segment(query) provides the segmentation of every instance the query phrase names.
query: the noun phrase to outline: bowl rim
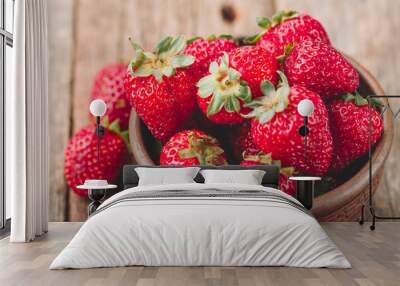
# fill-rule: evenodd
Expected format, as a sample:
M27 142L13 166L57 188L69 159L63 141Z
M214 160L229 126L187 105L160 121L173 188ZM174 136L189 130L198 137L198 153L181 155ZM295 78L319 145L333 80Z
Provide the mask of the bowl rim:
M334 189L322 195L315 198L312 213L317 217L323 217L328 215L355 199L369 184L369 166L368 161L353 177ZM375 149L372 158L372 179L376 176L378 172L383 166L390 151L392 144L394 135L393 124L393 118L388 111L384 115L384 131L381 140L375 145ZM376 95L380 96L385 95L385 92L375 77L363 66L349 56L344 55L356 69L368 85L370 90ZM389 102L387 98L382 99L386 105Z
M369 181L369 167L367 162L355 175L339 186L326 193L319 196L314 199L314 206L311 211L317 217L324 217L334 212L341 207L347 204L356 198L364 189L368 187ZM373 162L372 175L373 179L383 166L386 159L390 152L394 136L393 123L393 119L387 111L384 116L384 131L381 140L375 145L375 149L372 158ZM155 165L154 161L150 157L144 144L143 136L142 132L134 132L134 130L141 130L141 120L132 108L129 121L129 135L130 143L134 137L136 144L131 144L132 154L141 154L141 158L137 163L145 165ZM350 56L344 55L355 68L368 86L371 91L376 95L380 96L385 94L383 89L377 80L369 71ZM388 104L386 97L383 101Z

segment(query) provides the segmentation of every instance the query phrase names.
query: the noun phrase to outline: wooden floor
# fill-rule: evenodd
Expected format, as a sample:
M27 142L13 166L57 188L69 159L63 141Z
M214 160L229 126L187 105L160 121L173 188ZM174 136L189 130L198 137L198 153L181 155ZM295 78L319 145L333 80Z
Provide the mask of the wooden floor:
M323 227L344 253L352 264L353 268L348 270L328 269L308 269L277 267L139 267L109 268L82 270L48 270L49 264L79 229L82 223L50 223L50 229L47 235L29 244L10 244L7 237L0 241L0 286L35 285L66 285L70 286L91 285L133 285L142 286L165 285L169 286L190 285L224 285L229 286L240 285L247 286L278 285L363 285L380 285L385 286L400 285L400 223L392 222L378 223L376 232L369 231L368 225L360 226L356 223L324 223Z

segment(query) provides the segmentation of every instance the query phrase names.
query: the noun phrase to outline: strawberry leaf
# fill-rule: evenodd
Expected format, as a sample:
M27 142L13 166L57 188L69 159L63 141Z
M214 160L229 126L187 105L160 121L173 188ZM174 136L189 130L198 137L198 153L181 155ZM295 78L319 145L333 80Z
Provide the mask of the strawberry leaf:
M195 151L194 153L192 150L188 149L184 149L179 151L179 157L183 158L184 159L188 159L196 157Z
M219 96L213 96L209 104L207 111L207 115L211 116L221 111L221 110L224 106L225 102L225 100L223 97Z
M248 83L243 82L245 83L241 83L240 91L240 95L238 96L243 102L247 103L251 102L252 97L250 88L249 87L247 84Z
M180 55L173 57L171 64L173 68L186 67L192 65L195 60L196 59L192 56L183 55Z
M135 51L136 52L143 51L143 49L140 45L133 41L133 39L129 37L128 39L132 47Z
M154 54L160 54L167 51L170 48L172 40L172 37L168 36L161 40L157 45L154 52L156 53Z
M176 74L176 68L183 68L191 65L194 61L194 57L189 55L183 55L182 52L186 45L185 39L181 36L175 38L167 37L158 43L153 53L149 52L144 52L142 48L130 39L132 45L136 52L135 56L129 64L129 70L132 77L139 76L144 77L153 75L159 83L163 80L163 76L170 77Z
M197 84L196 85L199 89L198 88L198 93L201 98L206 98L213 94L216 88L216 83L213 75L208 75L208 76L201 78Z
M261 83L260 88L263 92L264 96L263 97L254 99L251 103L245 104L245 107L249 107L253 109L248 115L244 115L245 118L250 118L254 117L259 120L262 125L270 121L274 117L275 113L284 111L288 105L289 101L288 97L290 92L290 88L286 76L282 72L278 71L278 73L281 79L277 91L270 82L264 81Z
M191 38L187 40L186 41L187 46L188 45L199 39L202 39L202 37L198 36L196 36Z
M225 52L224 51L224 55L221 59L221 66L219 66L225 69L228 69L229 65L229 58L227 53Z
M275 88L273 84L268 80L264 80L261 84L260 86L261 92L262 90L263 95L267 96L271 95L275 92Z
M207 114L209 116L213 115L221 111L225 107L226 112L235 112L240 113L241 106L240 102L249 103L252 97L251 91L246 82L240 79L241 75L237 70L229 67L229 58L227 53L224 53L224 55L221 59L220 65L215 61L210 64L209 71L211 74L200 79L196 85L198 88L198 95L202 98L206 98L212 95L212 100L208 103Z
M267 29L271 28L272 24L271 20L269 18L265 17L258 17L257 16L256 21L259 27L264 28L262 29Z
M214 34L212 34L208 36L207 39L208 41L212 41L217 39L217 36Z
M153 69L152 74L156 79L158 82L162 82L162 76L163 76L161 72L158 70L154 70Z
M288 177L293 176L295 173L295 168L293 167L285 167L280 169L280 173Z
M165 52L169 55L172 56L180 54L182 52L186 45L186 43L183 37L181 36L179 36L177 37L171 41L167 51Z
M223 39L233 40L234 38L232 35L228 34L220 34L218 37L218 38Z
M121 132L119 121L119 119L117 119L115 120L108 125L108 129L113 132L117 134L120 134Z
M145 66L141 66L143 67L140 67L135 71L132 73L133 76L144 77L148 76L153 74L153 70Z
M109 124L109 118L107 115L105 117L104 115L103 122L104 127L108 128Z
M166 66L161 69L161 73L166 76L169 77L175 74L175 70L173 66Z
M291 43L285 46L283 55L278 56L277 59L280 63L283 63L286 58L291 52L295 46L295 43Z
M131 146L129 140L129 132L130 131L126 130L120 133L121 138L124 140L126 147L127 145L128 151L129 153L133 152L131 150Z
M269 109L271 110L268 110L260 114L257 118L260 122L262 124L264 124L268 122L273 118L275 114L275 110L273 109Z
M358 106L363 106L368 104L368 100L363 97L357 92L354 93L356 94L347 93L343 95L342 94L342 99L346 101L352 101Z
M209 73L214 74L218 72L218 63L215 61L213 61L210 65L209 69Z
M189 147L178 152L180 157L184 159L197 158L200 165L224 165L227 163L223 155L224 150L218 146L218 142L215 138L207 136L208 137L201 137L193 133L188 136Z
M235 112L239 113L240 111L240 103L238 99L234 97L230 97L230 98L226 100L225 105L225 110L230 113Z
M368 103L368 101L364 98L357 92L356 91L355 98L355 104L359 106L367 105Z
M342 99L345 101L353 101L355 97L354 95L350 93L347 93L342 95Z
M281 24L287 20L298 16L298 12L291 10L287 11L280 11L273 16L272 19L272 25L273 27Z
M253 45L257 43L264 33L260 33L244 38L243 42L248 45Z

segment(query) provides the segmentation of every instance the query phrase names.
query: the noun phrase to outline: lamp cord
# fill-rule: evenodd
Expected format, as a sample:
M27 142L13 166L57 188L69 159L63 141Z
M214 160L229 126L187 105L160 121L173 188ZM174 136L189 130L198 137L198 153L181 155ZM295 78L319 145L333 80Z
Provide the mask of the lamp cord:
M306 115L304 118L305 133L304 140L304 159L306 165L307 163L307 143L308 129L307 124L308 126L308 118Z
M96 129L97 145L97 164L101 163L100 162L100 138L101 134L100 129L100 116L97 116L96 119Z

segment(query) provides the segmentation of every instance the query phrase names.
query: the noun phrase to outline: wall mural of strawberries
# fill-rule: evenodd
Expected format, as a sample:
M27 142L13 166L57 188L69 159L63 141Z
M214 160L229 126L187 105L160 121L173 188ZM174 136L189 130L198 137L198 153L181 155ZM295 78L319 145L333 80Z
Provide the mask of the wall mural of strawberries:
M64 177L69 190L69 203L76 207L85 205L87 193L75 187L87 179L106 179L110 182L119 184L123 165L129 163L160 165L224 165L228 164L253 165L278 165L281 170L279 188L290 195L295 195L295 186L288 178L293 175L311 175L324 177L317 187L314 214L321 220L357 220L358 210L365 198L367 177L366 167L368 147L368 109L367 94L384 94L373 77L357 62L342 53L336 46L336 35L332 36L332 28L326 29L323 21L315 14L284 10L270 17L257 17L244 11L231 21L244 21L240 17L253 18L253 26L246 25L230 35L217 28L204 28L199 36L195 32L155 33L147 40L137 33L119 33L119 46L111 53L123 56L101 59L101 53L110 53L104 49L96 57L101 63L94 64L96 72L85 84L87 102L100 98L107 103L107 112L102 122L107 134L101 139L101 163L97 164L94 119L86 108L86 117L92 124L72 128L70 139L64 149ZM375 100L372 111L374 155L386 160L393 136L391 119L381 114L384 101ZM311 100L316 108L309 119L308 160L304 160L304 138L298 133L304 118L297 112L297 104L304 99ZM375 171L373 180L376 185L382 176L382 171ZM80 61L82 56L77 52L76 60ZM80 66L78 71L83 71L85 67Z
M180 165L185 166L203 164L210 165L233 164L251 165L258 164L275 164L281 167L281 190L294 195L294 186L288 179L289 175L297 174L321 176L325 179L317 188L317 195L327 194L349 178L341 172L351 165L359 165L353 172L365 163L365 155L368 149L368 109L366 95L359 94L360 78L359 73L345 57L333 47L321 23L310 16L291 11L278 13L271 20L259 17L258 22L265 30L261 33L233 44L234 37L212 36L187 42L185 47L181 37L163 39L157 46L154 53L144 51L135 44L135 56L131 63L125 83L132 106L144 124L139 129L134 124L129 128L136 129L134 134L142 133L146 141L161 141L151 146L163 146L161 151L145 145L148 155L133 148L138 142L137 136L130 136L136 161L143 164ZM147 96L140 96L146 88L133 82L153 81L168 86L171 78L187 71L194 75L197 80L188 79L180 85L193 93L184 92L188 97L197 98L197 107L186 109L184 113L172 103L170 111L164 103L161 107L151 106L150 102L164 102L157 91L145 92ZM316 110L309 119L308 153L307 162L304 157L304 138L298 133L304 118L297 112L297 106L302 99L312 100ZM379 103L374 113L374 127L373 144L380 140L383 130L383 118L379 114ZM186 130L182 119L179 124L163 125L182 113L198 129ZM204 114L203 119L213 124L205 129L196 119L197 108ZM172 102L180 99L171 88L167 99ZM179 42L181 46L168 53L169 46ZM156 131L151 117L160 118ZM183 65L178 66L174 57L179 58ZM151 70L143 70L143 65L151 66ZM344 219L356 219L353 213ZM160 52L160 47L165 46L165 52ZM319 218L326 219L323 215L316 213ZM196 85L195 95L191 85ZM167 60L165 54L172 58Z

